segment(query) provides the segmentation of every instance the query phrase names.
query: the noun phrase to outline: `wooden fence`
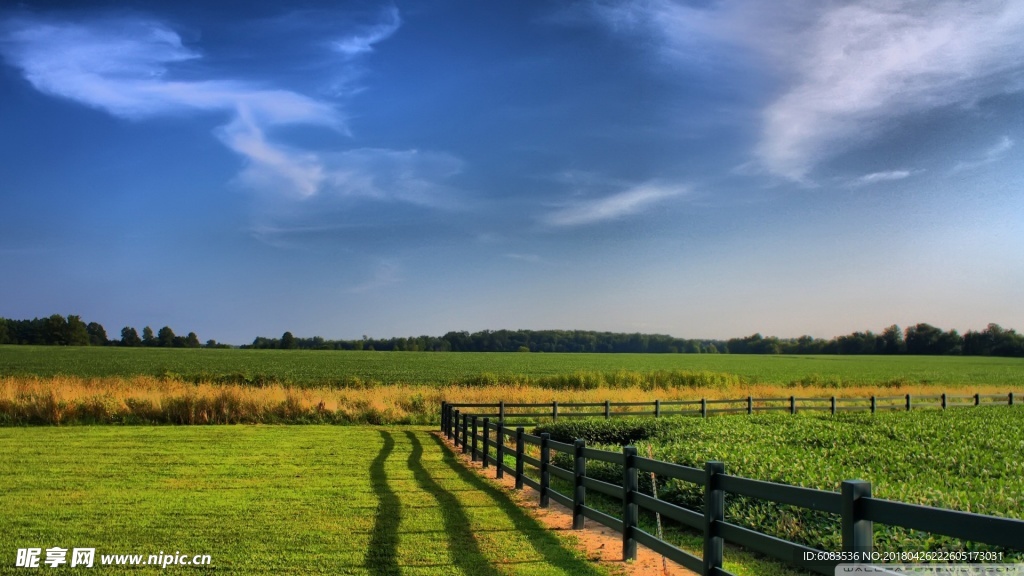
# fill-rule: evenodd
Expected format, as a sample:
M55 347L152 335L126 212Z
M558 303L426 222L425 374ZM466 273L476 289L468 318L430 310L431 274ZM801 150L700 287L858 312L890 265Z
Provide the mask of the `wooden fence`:
M1019 396L1011 392L1007 394L994 394L954 395L950 394L853 397L799 397L795 396L767 398L749 396L737 399L706 399L683 401L618 402L576 403L507 403L485 404L443 403L451 410L458 410L465 414L467 408L480 417L488 417L507 422L514 419L581 417L661 416L678 415L708 417L708 415L784 411L794 414L800 411L829 411L833 414L844 411L868 411L872 413L889 410L936 409L991 405L1013 405L1021 400ZM446 415L442 407L442 419Z
M706 462L704 470L638 456L635 446L624 446L620 452L592 449L581 438L570 444L552 440L547 432L537 436L526 433L524 426L508 427L504 419L519 417L617 416L650 414L636 409L653 403L614 403L562 404L561 409L604 407L602 413L559 412L559 404L442 404L441 427L447 439L486 468L493 465L498 479L506 473L514 475L517 490L526 485L538 490L541 508L553 500L573 510L573 529L582 529L586 517L622 533L624 559L635 559L638 543L703 576L733 576L723 568L724 542L729 542L819 574L833 575L838 564L848 562L900 562L900 558L887 558L873 550L873 522L1024 551L1024 521L929 507L873 498L869 481L855 480L842 481L840 493L768 482L728 475L722 462ZM725 516L725 500L727 493L839 515L842 541L842 553L821 551L728 522ZM703 486L703 511L694 511L653 497L638 490L638 474L650 473ZM703 554L700 558L638 527L639 512L651 512L704 533ZM768 402L785 401L789 404L780 408L796 413L798 403L810 400L791 397L787 399L700 400L700 415L741 411L737 409L708 409L708 405L746 402L745 412L774 408ZM983 400L1001 398L1014 405L1014 394L1005 395L937 396L940 408L1002 404ZM587 460L606 462L623 467L622 486L586 476ZM622 501L621 517L610 515L586 504L590 490ZM890 398L871 398L869 406L855 407L839 404L856 399L809 399L830 402L826 410L856 409L869 410L892 409ZM662 410L695 402L654 402L655 416L692 413L685 410ZM552 463L552 452L571 455L573 469L562 468ZM572 484L571 495L552 489L551 476ZM551 412L516 413L505 410L551 406ZM922 408L907 395L902 409ZM537 446L538 458L527 453L527 446ZM462 412L466 409L494 409L498 412ZM628 407L634 411L612 412L611 407ZM536 478L526 474L526 465L536 471ZM956 402L964 398L973 399L972 403Z

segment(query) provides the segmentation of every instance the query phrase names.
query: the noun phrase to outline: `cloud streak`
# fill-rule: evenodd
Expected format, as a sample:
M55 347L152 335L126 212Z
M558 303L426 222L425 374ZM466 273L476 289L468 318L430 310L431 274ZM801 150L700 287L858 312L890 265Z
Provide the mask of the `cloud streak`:
M952 170L954 172L973 169L1001 160L1014 147L1015 143L1010 137L1003 135L996 144L984 151L980 158L969 161L963 161L956 164Z
M332 43L334 49L345 56L350 58L362 55L373 51L374 45L392 36L401 26L401 18L397 7L392 6L384 11L385 21L379 23L369 27L359 33L336 41Z
M889 171L883 171L866 174L855 179L852 183L853 186L861 186L874 184L882 182L888 182L902 180L914 175L917 171L905 170L893 170Z
M296 148L273 136L274 128L299 125L316 126L347 134L346 118L335 104L292 91L235 79L174 80L176 67L203 58L200 53L183 45L180 36L164 23L150 19L121 17L79 22L60 21L38 18L13 18L0 24L0 51L7 62L21 70L27 81L41 93L74 101L119 117L137 121L177 114L209 113L227 115L228 121L214 132L221 142L243 159L244 165L236 180L246 188L294 199L305 199L324 194L398 200L423 205L438 205L444 188L431 179L448 177L462 168L460 162L449 155L380 149L362 149L328 153ZM397 8L391 8L383 22L335 42L334 48L350 59L371 51L373 45L393 35L401 23Z
M541 222L554 227L569 227L592 224L618 219L643 212L668 199L686 193L686 188L678 186L666 186L655 184L644 184L613 195L593 200L577 202L554 211L544 216Z
M790 180L807 182L813 169L825 160L874 140L899 119L949 106L969 106L995 95L1024 91L1024 4L1010 0L970 3L953 0L923 0L827 2L788 1L767 3L750 0L722 0L700 8L667 0L644 0L626 5L600 2L593 4L595 13L614 32L653 41L662 56L684 67L700 63L722 65L727 57L745 60L776 80L780 91L763 104L760 135L752 153L764 170Z
M1024 50L1019 40L1024 34L1024 5L1014 2L993 2L982 5L957 2L929 2L907 1L893 4L869 2L835 6L826 9L812 26L798 34L794 46L808 47L794 63L795 83L764 110L764 129L755 154L770 171L793 180L803 180L818 162L881 134L891 119L953 105L969 105L987 97L1024 88L1021 79Z

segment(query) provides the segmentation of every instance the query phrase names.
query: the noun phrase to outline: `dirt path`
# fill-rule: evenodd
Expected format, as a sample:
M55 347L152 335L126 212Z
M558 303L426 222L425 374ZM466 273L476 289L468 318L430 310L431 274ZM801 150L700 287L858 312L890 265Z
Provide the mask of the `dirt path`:
M572 530L572 511L552 501L547 509L539 508L539 494L529 486L521 490L514 490L514 477L506 473L502 479L496 479L494 466L484 469L481 462L472 462L469 456L455 448L437 431L447 449L453 452L467 467L492 484L504 488L519 505L528 510L533 517L552 530L568 533L578 541L578 545L588 559L613 566L629 576L697 576L695 573L639 544L637 558L635 562L624 562L622 555L622 534L588 519L583 530Z

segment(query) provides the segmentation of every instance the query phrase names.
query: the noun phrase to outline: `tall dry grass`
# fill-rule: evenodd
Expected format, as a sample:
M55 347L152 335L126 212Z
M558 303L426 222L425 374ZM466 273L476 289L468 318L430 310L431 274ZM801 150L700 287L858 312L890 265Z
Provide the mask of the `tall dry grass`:
M642 383L626 387L623 382L586 388L562 390L521 384L459 385L440 386L418 385L385 385L363 389L303 388L274 385L255 387L234 384L192 383L179 380L139 376L128 378L86 378L61 376L49 378L31 377L0 377L0 425L131 424L337 423L372 424L437 424L441 401L465 403L519 403L630 402L739 398L754 397L850 397L886 396L899 394L928 395L944 392L962 394L1006 394L1006 387L982 386L965 389L938 389L926 385L853 387L746 385L737 382L724 385L657 387Z

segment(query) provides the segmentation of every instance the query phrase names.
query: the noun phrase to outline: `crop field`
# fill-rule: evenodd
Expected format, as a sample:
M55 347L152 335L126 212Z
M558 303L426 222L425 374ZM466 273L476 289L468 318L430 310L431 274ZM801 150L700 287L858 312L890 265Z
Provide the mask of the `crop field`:
M607 446L634 442L642 455L651 454L657 459L703 468L704 461L723 460L728 474L766 481L836 491L844 480L859 479L871 481L873 497L983 514L1024 519L1024 410L1016 406L869 414L865 413L815 414L769 414L701 420L688 418L616 420L564 421L543 428L561 441L582 437ZM738 497L727 497L730 520L775 536L825 550L840 550L838 519L827 514ZM987 550L981 545L875 524L875 549L892 551ZM673 480L659 484L659 497L699 510L702 487ZM588 474L621 484L621 468L588 464ZM1022 552L1010 552L1009 560L1024 561Z
M518 508L508 497L464 468L423 428L227 426L223 427L93 427L0 429L4 458L0 459L0 548L2 573L25 571L14 567L17 548L42 548L40 568L49 573L45 549L56 547L68 549L67 563L53 573L80 572L69 565L73 548L95 548L93 574L132 574L161 572L158 566L100 566L104 555L169 555L176 557L210 556L210 566L171 566L167 569L203 574L499 575L516 574L600 576L607 570L586 560Z
M839 387L854 385L939 385L957 387L981 385L1024 386L1024 358L909 356L793 356L680 354L556 354L534 353L461 353L140 348L0 346L0 376L51 376L106 377L159 376L194 382L204 381L239 384L356 387L384 384L479 385L504 384L544 384L544 378L557 385L559 376L586 373L593 377L623 372L641 374L662 371L709 372L723 374L741 384L804 385Z

